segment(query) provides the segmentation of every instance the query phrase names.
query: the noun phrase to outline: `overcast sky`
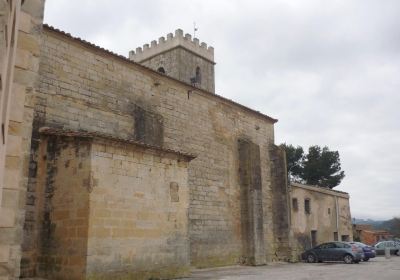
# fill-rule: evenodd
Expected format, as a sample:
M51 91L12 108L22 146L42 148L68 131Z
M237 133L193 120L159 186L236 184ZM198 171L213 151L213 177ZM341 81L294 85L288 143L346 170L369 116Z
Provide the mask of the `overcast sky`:
M180 28L189 33L193 33L193 21L198 26L197 37L215 48L216 72L216 93L280 120L275 126L276 144L284 142L302 146L306 149L311 145L327 146L332 150L338 150L346 177L336 189L350 192L352 216L358 218L387 219L400 215L400 151L400 26L400 0L270 0L266 1L238 0L87 0L46 0L45 22L58 28L120 54L127 56L129 51Z

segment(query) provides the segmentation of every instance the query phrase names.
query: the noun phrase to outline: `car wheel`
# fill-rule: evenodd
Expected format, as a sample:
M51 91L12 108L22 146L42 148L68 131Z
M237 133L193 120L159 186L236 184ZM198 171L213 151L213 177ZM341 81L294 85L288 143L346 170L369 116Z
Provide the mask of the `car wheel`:
M353 261L353 257L350 255L348 254L343 257L343 261L347 264L351 264Z
M368 257L364 258L363 261L366 261L364 262L369 261L369 258Z
M316 258L314 254L311 254L307 255L307 262L310 263L315 263L316 262Z

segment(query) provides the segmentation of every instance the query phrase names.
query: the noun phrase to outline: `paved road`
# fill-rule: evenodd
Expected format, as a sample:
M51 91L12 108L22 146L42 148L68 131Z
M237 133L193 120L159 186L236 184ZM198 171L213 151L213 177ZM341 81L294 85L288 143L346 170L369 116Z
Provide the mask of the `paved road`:
M385 280L400 280L400 257L392 256L389 260L382 257L378 257L367 262L363 262L359 264L352 264L348 265L340 263L318 263L314 264L302 263L291 264L285 263L280 263L257 267L244 267L240 266L202 270L197 270L193 271L191 277L183 279L186 280L203 280L207 279L220 280L264 280L268 279L279 280L304 280L309 279L328 280L351 279L361 279L366 280L370 279Z

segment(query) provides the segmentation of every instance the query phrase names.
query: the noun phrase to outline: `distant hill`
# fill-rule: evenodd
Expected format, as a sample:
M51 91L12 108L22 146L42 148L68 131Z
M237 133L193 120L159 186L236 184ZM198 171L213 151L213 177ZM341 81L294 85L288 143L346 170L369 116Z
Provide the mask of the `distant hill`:
M374 229L381 229L382 225L385 221L379 220L365 219L361 219L353 218L353 224L365 224L372 225Z
M368 219L361 219L353 218L353 223L356 224L367 224L372 225L374 229L385 230L389 231L392 234L396 237L400 238L400 218L394 218L389 220L383 221Z

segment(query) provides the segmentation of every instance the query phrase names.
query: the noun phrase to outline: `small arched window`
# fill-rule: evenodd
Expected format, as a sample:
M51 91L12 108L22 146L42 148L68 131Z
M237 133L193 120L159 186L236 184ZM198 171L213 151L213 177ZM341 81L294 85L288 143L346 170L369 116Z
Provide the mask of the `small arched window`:
M162 67L160 67L156 70L159 72L165 74L165 69Z
M196 68L196 83L200 84L201 82L201 71L199 66L197 67Z

